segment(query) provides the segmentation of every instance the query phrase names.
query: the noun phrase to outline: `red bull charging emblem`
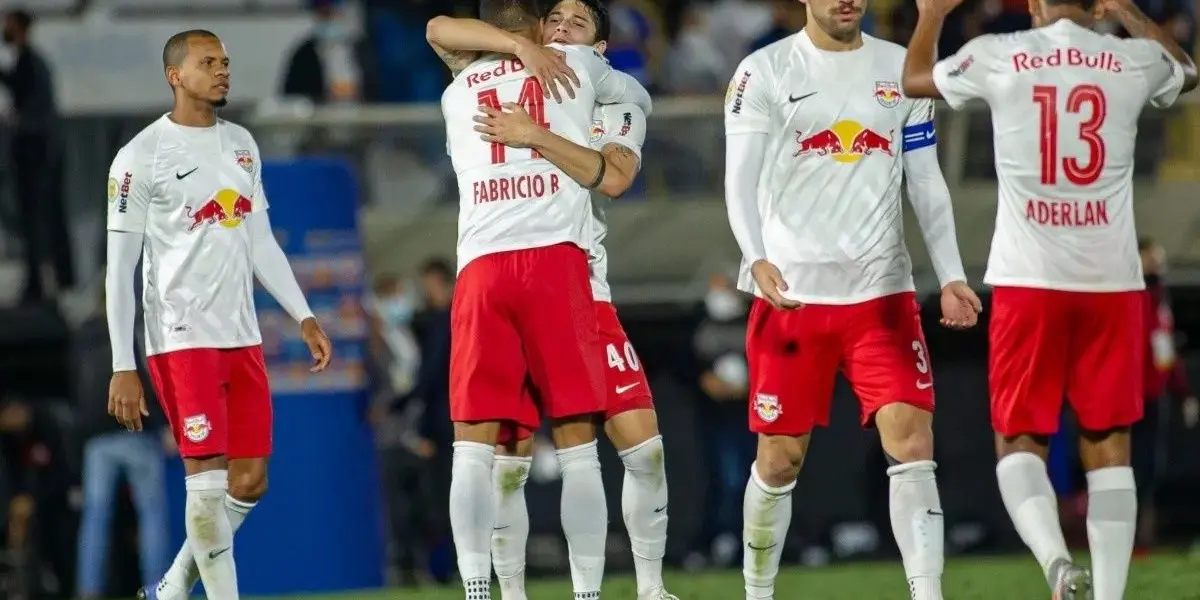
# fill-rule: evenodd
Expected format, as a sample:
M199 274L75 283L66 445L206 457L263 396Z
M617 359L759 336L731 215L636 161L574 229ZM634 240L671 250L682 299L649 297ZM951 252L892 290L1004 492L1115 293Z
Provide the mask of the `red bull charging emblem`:
M242 222L253 210L252 202L246 197L231 189L222 189L201 205L197 207L187 207L187 215L191 222L187 231L194 231L202 226L217 224L226 228L234 228L239 226Z
M853 163L866 156L878 153L894 157L893 142L893 132L889 132L886 136L863 126L855 121L844 120L835 123L828 129L812 133L800 131L795 132L797 148L793 156L798 157L806 155L827 156L836 162Z
M898 105L902 100L902 95L898 83L889 81L877 81L875 84L874 96L879 103L886 108L892 108Z

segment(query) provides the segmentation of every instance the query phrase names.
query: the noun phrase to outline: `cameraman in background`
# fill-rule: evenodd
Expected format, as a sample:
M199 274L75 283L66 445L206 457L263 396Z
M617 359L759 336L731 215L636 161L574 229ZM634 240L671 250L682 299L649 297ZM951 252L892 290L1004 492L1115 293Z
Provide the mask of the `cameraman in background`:
M79 434L84 441L82 477L83 505L78 537L77 598L88 600L115 596L130 597L135 590L108 590L110 555L122 560L133 558L113 552L113 516L121 490L118 484L123 481L129 488L138 523L138 553L142 585L149 586L160 579L166 571L171 557L164 471L167 452L175 452L174 442L149 385L145 387L146 405L151 413L140 432L128 432L107 413L108 387L112 372L112 358L104 309L104 299L101 293L98 313L86 320L72 336L72 357L76 378L74 385ZM139 372L145 377L144 357L139 354ZM134 337L141 340L141 326Z

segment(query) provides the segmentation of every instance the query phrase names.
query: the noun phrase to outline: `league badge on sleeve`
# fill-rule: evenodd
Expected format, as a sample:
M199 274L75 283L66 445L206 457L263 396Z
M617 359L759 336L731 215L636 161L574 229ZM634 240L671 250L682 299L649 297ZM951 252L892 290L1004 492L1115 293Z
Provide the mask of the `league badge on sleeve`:
M885 108L894 108L903 100L898 82L888 81L877 81L875 84L874 95L877 101Z
M255 162L252 153L247 150L234 150L235 162L245 171L250 174L254 173Z
M109 178L107 184L107 199L109 203L115 202L118 196L119 186L118 181L114 178Z

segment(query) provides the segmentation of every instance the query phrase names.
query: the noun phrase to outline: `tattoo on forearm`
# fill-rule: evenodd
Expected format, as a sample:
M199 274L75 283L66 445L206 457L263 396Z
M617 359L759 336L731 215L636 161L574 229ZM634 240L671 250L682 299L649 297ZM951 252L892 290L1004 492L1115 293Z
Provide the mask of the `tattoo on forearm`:
M614 144L614 147L609 150L614 156L612 158L618 158L621 160L626 160L636 165L638 160L636 153L627 147L622 145Z
M477 53L473 52L450 50L439 48L435 50L438 56L447 67L456 75L467 67L475 60Z

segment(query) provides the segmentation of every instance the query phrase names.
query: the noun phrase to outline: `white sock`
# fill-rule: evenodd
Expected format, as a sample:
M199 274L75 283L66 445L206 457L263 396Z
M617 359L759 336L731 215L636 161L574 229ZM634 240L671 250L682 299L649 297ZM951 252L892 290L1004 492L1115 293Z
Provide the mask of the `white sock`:
M524 491L532 459L528 457L500 456L495 457L493 472L496 497L496 516L491 538L492 561L503 600L526 600L525 581L526 549L530 529L529 518Z
M487 444L460 441L453 444L452 470L449 510L453 539L457 554L457 564L463 583L467 600L490 600L490 587L491 565L490 545L495 517L495 504L492 480L492 471L494 459L494 447Z
M572 583L576 600L593 600L599 598L604 568L608 517L605 493L602 481L596 441L556 451L562 478L561 514L562 527L568 544Z
M188 543L196 560L201 579L205 585L206 596L212 600L238 600L237 576L233 550L233 532L224 505L224 499L227 493L227 470L213 470L186 477L185 527Z
M1049 567L1058 559L1071 560L1059 521L1057 498L1048 476L1044 461L1036 455L1028 452L1018 452L1003 457L997 464L996 471L999 488L1004 504L1017 532L1027 547L1031 550L1049 581Z
M926 460L906 463L890 467L887 471L890 481L890 511L893 533L901 554L912 600L942 600L941 579L944 567L944 519L935 476L936 462Z
M1124 595L1136 531L1137 505L1135 481L1132 469L1128 467L1108 467L1087 472L1089 498L1086 525L1092 561L1093 591L1095 600L1121 600Z
M189 597L191 592L200 578L198 569L189 544L185 542L177 554L169 569L160 582L156 594L159 600L184 600ZM225 509L232 531L236 534L249 512L255 507L257 503L238 500L227 494L225 498Z
M780 487L773 487L766 484L757 473L757 463L753 463L744 498L744 523L743 536L745 547L743 573L747 600L774 599L774 585L778 572L784 544L792 515L792 492L796 486L795 481Z
M622 492L622 511L630 540L635 569L638 595L646 595L663 588L662 571L666 548L668 516L667 511L668 499L662 438L657 435L619 454L625 468Z

